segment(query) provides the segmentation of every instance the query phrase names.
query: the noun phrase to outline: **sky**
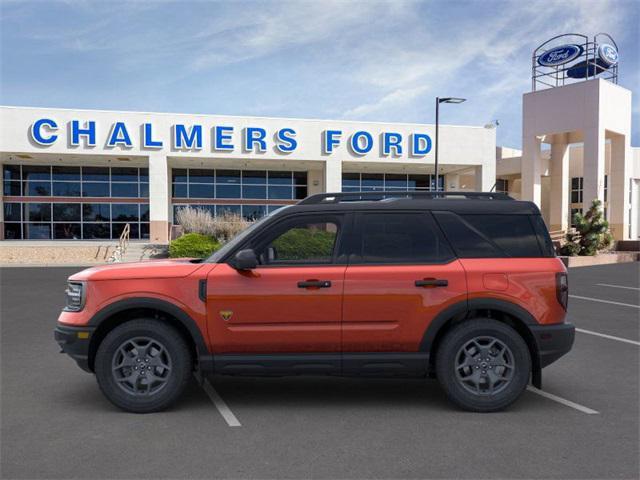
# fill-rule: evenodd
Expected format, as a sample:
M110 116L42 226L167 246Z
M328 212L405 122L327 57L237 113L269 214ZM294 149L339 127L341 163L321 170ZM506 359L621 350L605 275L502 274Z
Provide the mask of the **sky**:
M434 97L458 96L469 99L461 105L442 105L440 119L443 124L483 125L498 119L497 144L520 148L522 95L531 90L531 53L538 45L557 34L573 32L592 36L599 32L609 32L620 46L619 83L634 92L632 145L640 147L640 0L401 1L180 1L104 1L76 0L56 1L0 0L0 105L92 109L420 123L434 123Z

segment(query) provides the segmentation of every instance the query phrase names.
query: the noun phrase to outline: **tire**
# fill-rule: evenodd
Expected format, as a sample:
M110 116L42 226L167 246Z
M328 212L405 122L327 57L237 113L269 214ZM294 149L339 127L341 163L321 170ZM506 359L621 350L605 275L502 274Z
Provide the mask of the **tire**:
M164 410L176 401L183 391L192 375L192 358L186 341L176 329L159 321L151 319L135 319L118 326L108 333L99 345L95 359L95 372L99 387L108 400L118 407L126 411L136 413L148 413Z
M456 326L446 334L437 350L436 361L436 372L438 380L450 400L463 409L476 412L492 412L502 410L516 401L526 388L531 373L531 359L528 346L518 332L508 325L492 319L481 318L468 320Z

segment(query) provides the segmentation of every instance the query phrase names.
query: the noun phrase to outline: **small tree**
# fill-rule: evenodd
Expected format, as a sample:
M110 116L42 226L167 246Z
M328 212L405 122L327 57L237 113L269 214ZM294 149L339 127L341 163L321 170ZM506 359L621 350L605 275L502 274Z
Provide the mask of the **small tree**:
M561 254L571 256L577 255L584 256L592 256L605 249L611 246L613 238L609 231L609 224L604 218L600 200L595 199L586 214L576 213L573 218L576 231L568 233L566 237L566 244L561 247Z

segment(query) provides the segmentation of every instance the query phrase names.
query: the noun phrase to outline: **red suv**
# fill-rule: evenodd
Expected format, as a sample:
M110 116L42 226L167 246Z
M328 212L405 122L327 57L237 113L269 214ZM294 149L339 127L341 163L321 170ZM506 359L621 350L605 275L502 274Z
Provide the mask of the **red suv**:
M449 398L463 409L486 412L504 409L521 395L530 379L537 388L541 386L541 369L571 350L575 327L565 322L568 295L567 272L556 255L539 211L533 203L512 200L507 195L482 193L362 192L315 195L260 220L205 260L181 259L93 267L69 277L66 306L59 318L54 338L83 370L95 373L101 390L110 401L129 412L159 411L176 401L194 372L199 379L211 374L266 376L321 374L351 376L378 376L437 377Z

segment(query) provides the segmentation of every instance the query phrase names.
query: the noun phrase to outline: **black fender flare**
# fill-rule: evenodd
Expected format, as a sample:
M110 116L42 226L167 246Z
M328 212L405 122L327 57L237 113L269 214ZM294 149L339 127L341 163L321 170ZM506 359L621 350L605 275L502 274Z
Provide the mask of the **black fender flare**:
M528 334L527 343L531 344L532 366L532 382L536 387L540 388L541 382L541 369L539 357L539 347L535 338L528 325L539 325L531 313L526 310L515 303L504 300L489 298L475 298L456 303L443 310L431 321L424 334L419 347L420 351L428 352L430 358L432 348L435 340L438 334L448 321L455 318L462 319L471 311L476 310L497 310L508 314L522 323Z
M125 299L114 302L101 309L90 320L88 325L98 328L103 321L117 314L128 310L139 309L153 309L167 314L175 318L189 333L195 345L197 353L199 357L206 357L210 354L201 331L197 324L186 312L176 305L167 301L150 297L138 297Z

